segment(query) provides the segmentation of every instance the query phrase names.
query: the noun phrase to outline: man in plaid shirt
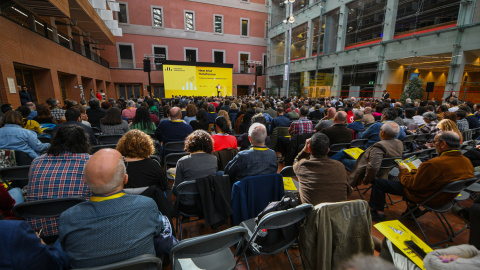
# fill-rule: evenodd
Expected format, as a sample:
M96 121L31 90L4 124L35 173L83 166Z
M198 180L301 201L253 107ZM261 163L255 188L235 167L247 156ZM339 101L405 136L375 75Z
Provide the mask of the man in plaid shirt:
M289 130L290 135L309 133L313 133L313 125L312 121L308 120L307 117L309 111L307 107L303 106L300 110L300 116L299 120L293 122L290 127Z
M64 119L65 111L66 110L61 109L60 104L58 100L59 99L52 99L51 104L51 113L52 117L54 117L58 122L63 117Z
M440 129L436 127L438 123L437 116L434 112L427 112L422 115L424 120L426 124L425 124L421 126L416 130L415 131L416 134L423 134L427 133L432 135L434 135L429 137L432 138L428 141L433 140L434 136L435 135L440 132Z
M88 187L83 181L83 175L84 167L90 157L88 153L90 148L88 136L80 126L72 125L60 127L53 139L51 145L46 154L36 158L31 165L29 173L29 180L26 201L34 201L53 198L74 197L90 198L91 193ZM36 219L30 218L27 220L33 228L37 232L43 229L41 237L58 235L58 217L53 218Z

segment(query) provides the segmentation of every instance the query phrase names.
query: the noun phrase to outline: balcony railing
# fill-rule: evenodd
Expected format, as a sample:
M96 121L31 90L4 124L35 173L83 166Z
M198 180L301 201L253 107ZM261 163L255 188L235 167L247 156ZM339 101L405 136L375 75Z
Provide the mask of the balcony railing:
M61 32L56 28L31 13L12 1L6 1L10 3L7 8L2 6L0 16L5 18L50 40L89 59L103 66L108 68L110 67L109 62L98 55L89 49L68 36L68 35ZM57 37L54 36L56 32Z

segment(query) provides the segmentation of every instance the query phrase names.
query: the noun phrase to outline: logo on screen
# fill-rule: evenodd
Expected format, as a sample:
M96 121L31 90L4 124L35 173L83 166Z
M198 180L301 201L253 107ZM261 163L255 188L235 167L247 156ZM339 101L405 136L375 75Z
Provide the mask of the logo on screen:
M169 67L168 67L164 70L168 71L172 71L173 70Z

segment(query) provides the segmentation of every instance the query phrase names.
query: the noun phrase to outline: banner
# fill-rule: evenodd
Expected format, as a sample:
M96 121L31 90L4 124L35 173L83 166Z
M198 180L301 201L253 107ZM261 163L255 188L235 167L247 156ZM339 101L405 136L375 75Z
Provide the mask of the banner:
M165 64L163 67L165 94L166 99L176 96L217 96L219 90L221 96L232 96L232 68L209 67L197 66L191 66L171 65Z

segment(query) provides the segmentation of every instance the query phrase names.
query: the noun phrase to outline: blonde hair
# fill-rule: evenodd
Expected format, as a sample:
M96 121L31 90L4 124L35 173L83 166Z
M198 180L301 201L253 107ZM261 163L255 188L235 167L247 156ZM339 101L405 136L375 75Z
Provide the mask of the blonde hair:
M463 141L463 138L461 133L459 129L458 128L456 123L449 119L443 119L437 124L437 128L438 128L442 131L452 131L456 133L460 136L461 141Z
M224 110L220 110L218 114L218 116L224 116L226 119L228 123L229 127L231 127L231 121L230 121L228 113Z

